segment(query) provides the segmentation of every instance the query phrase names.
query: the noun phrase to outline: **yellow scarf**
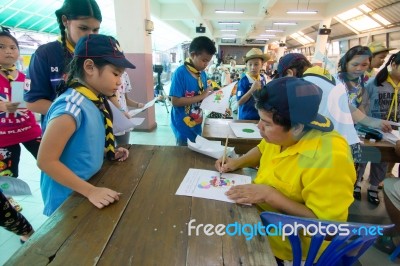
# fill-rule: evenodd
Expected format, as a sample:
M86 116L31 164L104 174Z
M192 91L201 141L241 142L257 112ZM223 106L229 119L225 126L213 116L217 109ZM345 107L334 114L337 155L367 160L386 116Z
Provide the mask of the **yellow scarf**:
M0 70L5 74L7 78L10 82L15 80L15 78L11 75L11 71L12 72L16 70L16 66L14 64L13 66L9 68L4 68L1 64L0 66Z
M66 38L66 47L67 49L70 53L72 56L74 53L74 49L75 49L73 45L69 42L68 38ZM61 43L62 43L62 40L60 35L57 40Z
M201 71L198 71L195 67L191 58L186 58L184 64L190 72L196 75L197 77L199 88L199 94L203 94L202 93L204 90L204 85L201 79Z
M397 122L397 118L398 110L397 112L398 104L398 91L400 87L400 82L396 85L389 75L388 76L386 81L392 86L394 90L394 94L386 120L389 120L391 114L394 106L393 120L396 122Z
M105 109L104 101L103 97L99 97L95 95L92 91L87 88L82 86L75 87L76 92L77 91L93 102L100 110L103 114L104 115L105 131L106 136L105 139L105 143L106 155L107 159L112 160L116 159L115 158L115 139L112 128L113 126L110 114L106 108Z
M249 73L251 72L247 72L248 76L249 76L256 81L260 81L261 77L261 76L259 73L257 76L253 76Z

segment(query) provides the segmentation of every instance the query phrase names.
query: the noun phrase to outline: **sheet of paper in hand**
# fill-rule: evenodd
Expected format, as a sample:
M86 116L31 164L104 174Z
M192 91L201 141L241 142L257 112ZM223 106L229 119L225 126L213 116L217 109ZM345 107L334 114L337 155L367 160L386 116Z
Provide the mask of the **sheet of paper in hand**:
M154 98L154 99L145 104L146 105L142 108L137 109L133 109L128 112L130 114L128 115L134 116L143 111L154 105L154 104L157 99L158 98Z
M237 82L234 82L212 93L203 100L200 106L201 109L212 111L219 113L224 114L226 110L229 105L229 101L232 91L234 87Z
M113 114L113 134L125 131L129 131L133 129L135 127L141 124L142 124L145 119L146 118L132 118L128 119L123 112L122 112L113 104L109 101L109 103L111 110Z
M25 86L24 82L13 81L12 83L11 81L11 102L20 102L18 108L26 108L26 103L23 98L25 90L24 91Z
M180 195L196 197L201 198L212 199L220 201L231 202L235 202L228 198L225 194L232 186L236 185L251 184L251 177L243 175L228 173L223 173L221 178L219 178L220 174L219 172L207 170L190 168L179 187L175 195Z
M6 196L32 195L29 185L27 183L20 179L11 177L4 176L0 176L0 188Z

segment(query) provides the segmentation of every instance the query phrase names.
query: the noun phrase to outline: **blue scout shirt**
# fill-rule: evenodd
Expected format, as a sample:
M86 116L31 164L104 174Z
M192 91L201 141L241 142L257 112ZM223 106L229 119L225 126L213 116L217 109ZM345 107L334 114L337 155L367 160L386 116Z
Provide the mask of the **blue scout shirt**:
M243 120L259 120L260 118L257 110L255 107L255 102L253 97L250 97L248 101L243 104L239 106L238 115L238 119ZM244 77L239 80L236 93L237 101L239 101L243 95L244 95L249 91L251 87L254 82L250 77L251 81L249 80L249 76L246 74ZM266 80L264 76L260 75L261 84L261 88L266 85Z

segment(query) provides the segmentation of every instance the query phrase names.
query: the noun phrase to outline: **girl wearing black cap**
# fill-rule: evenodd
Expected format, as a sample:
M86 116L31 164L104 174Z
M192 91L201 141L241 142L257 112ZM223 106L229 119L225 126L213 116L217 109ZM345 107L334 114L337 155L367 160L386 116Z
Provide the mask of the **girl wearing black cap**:
M45 115L56 96L56 88L60 81L65 80L68 71L66 67L71 60L74 52L75 45L81 37L90 34L98 33L102 19L101 11L95 0L65 0L62 7L55 12L59 26L61 35L57 40L40 46L33 55L28 69L27 78L31 79L30 90L25 94L24 99L28 102L27 107L33 111Z

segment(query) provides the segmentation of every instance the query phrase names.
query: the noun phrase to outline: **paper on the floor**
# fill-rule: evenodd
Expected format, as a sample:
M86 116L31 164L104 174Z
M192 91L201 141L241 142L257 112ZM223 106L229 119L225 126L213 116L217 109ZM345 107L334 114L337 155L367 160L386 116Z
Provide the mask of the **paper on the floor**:
M234 87L237 82L234 82L218 90L213 92L205 98L202 102L200 106L200 108L204 110L213 111L219 113L224 114L229 105L229 101L232 91Z
M211 141L204 138L200 136L197 136L194 143L192 142L188 139L188 148L194 151L204 154L213 158L218 159L222 157L224 152L224 148L223 144L222 146L220 141ZM226 156L231 157L235 157L236 155L234 151L234 147L227 147L227 152Z
M257 124L251 123L229 123L230 126L236 137L241 138L260 139L262 138L260 134L258 127L257 129Z
M221 178L219 178L220 172L207 170L190 168L179 187L175 195L180 195L211 199L228 202L235 202L228 198L224 193L230 189L233 185L251 184L251 177L243 175L228 173L223 173Z
M145 119L146 118L132 118L128 119L124 114L124 113L119 110L116 106L109 101L109 103L111 110L113 114L113 134L125 131L130 131L137 126L141 124L142 124Z
M135 109L128 111L129 115L134 116L143 111L154 105L154 104L157 99L158 98L154 98L154 99L145 104L143 108Z
M32 195L29 185L27 183L20 179L12 177L0 176L0 188L6 196Z

